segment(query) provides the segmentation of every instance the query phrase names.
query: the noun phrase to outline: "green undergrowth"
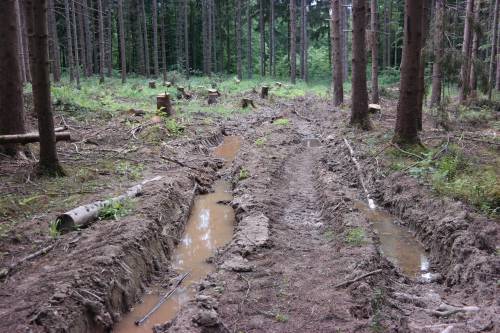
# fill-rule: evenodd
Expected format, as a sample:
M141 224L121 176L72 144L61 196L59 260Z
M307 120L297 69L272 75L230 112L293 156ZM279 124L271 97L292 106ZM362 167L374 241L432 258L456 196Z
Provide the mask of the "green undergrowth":
M122 217L129 215L133 209L134 205L133 201L129 199L126 200L113 202L103 207L99 212L98 216L99 220L117 220Z
M500 181L498 164L499 158L493 165L483 163L476 157L467 156L459 146L454 144L444 144L438 147L430 149L419 147L412 149L406 148L405 152L395 149L389 149L386 155L389 159L391 170L408 172L412 176L428 182L436 193L469 203L485 214L496 216L500 215Z
M346 243L352 246L361 246L365 238L365 233L363 229L363 228L358 227L350 230L349 231L345 237L345 239Z

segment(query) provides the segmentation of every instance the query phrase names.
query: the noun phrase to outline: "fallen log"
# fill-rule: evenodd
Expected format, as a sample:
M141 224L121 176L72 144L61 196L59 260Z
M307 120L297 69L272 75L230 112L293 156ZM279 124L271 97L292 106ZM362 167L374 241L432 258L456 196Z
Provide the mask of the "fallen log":
M188 272L187 272L179 279L172 290L171 290L161 298L155 306L143 317L135 322L135 325L139 326L143 324L152 314L158 310L161 306L177 289L190 273Z
M107 200L97 201L90 204L80 206L76 208L58 216L56 221L56 227L58 231L63 232L71 231L79 227L86 227L97 218L101 209L116 202L123 202L128 199L135 197L141 194L143 190L143 185L152 182L160 180L164 177L158 175L157 177L143 181L143 182L128 189L124 194Z
M20 134L4 135L0 135L0 144L10 144L14 143L21 144L35 143L40 141L40 137L38 132L34 132L30 133ZM56 141L70 141L71 137L70 132L55 132Z

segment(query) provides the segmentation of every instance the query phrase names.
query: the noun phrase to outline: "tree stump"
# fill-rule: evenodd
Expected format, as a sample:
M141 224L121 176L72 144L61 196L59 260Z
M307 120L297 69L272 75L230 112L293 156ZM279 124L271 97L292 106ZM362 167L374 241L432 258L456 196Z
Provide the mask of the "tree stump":
M164 86L169 87L173 86L171 85L173 84L169 81L166 81L164 84Z
M368 108L369 113L373 114L381 112L381 106L377 104L370 104L369 103Z
M192 95L189 93L185 91L185 87L181 86L178 86L177 89L177 99L184 99L188 100L192 98Z
M261 91L261 98L263 99L267 99L269 91L269 86L262 86Z
M216 89L208 89L208 105L216 104L217 102L217 98L221 96L220 92Z
M152 89L156 89L156 82L154 81L150 81L149 84L149 88Z
M157 96L157 110L163 112L169 116L173 116L173 111L170 99L170 94L166 93L165 94L161 94Z
M243 98L241 102L242 109L243 108L249 108L247 107L252 106L253 108L257 108L256 107L254 104L253 100L248 98Z
M277 87L281 87L284 85L280 82L276 82L275 84Z

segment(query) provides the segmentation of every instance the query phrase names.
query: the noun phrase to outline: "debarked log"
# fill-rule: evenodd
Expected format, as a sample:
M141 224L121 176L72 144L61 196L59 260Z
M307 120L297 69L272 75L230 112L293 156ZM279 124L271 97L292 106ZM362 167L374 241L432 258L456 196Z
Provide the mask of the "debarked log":
M39 142L40 140L40 136L38 132L34 132L30 133L20 134L4 135L0 135L0 144L13 144L11 143L25 144ZM56 141L70 141L71 137L70 132L55 132Z
M86 227L98 218L100 210L105 207L117 202L123 202L128 199L135 197L141 194L143 190L143 185L160 180L164 177L158 176L156 177L145 181L128 189L124 194L107 200L98 201L85 205L80 206L76 208L58 216L56 225L58 231L65 232L71 231L77 228Z

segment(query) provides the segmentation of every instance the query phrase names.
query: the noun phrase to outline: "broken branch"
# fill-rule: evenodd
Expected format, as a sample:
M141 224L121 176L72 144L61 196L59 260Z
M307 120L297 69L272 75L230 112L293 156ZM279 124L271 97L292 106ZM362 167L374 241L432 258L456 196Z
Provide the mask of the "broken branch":
M338 288L347 286L351 285L351 284L363 279L372 275L377 274L382 272L382 269L378 269L378 270L373 271L360 276L354 279L343 282L334 286L334 288Z
M38 132L34 132L30 133L21 134L3 135L0 136L0 144L9 144L13 143L24 144L32 143L40 141L40 136ZM70 141L71 139L70 132L56 132L55 135L56 141Z

